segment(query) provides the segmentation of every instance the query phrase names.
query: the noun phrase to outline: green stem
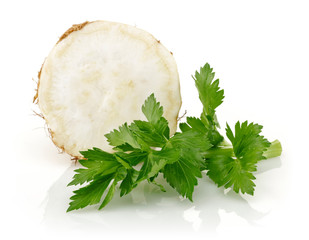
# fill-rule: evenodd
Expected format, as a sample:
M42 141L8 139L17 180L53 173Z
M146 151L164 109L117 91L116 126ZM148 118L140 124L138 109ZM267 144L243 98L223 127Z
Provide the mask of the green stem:
M234 155L233 150L233 148L230 144L229 146L225 145L226 146L221 146L213 148L210 149L203 153L203 154L205 158L211 158L217 155L227 155L232 156Z
M268 160L268 158L272 158L280 156L282 152L282 148L281 144L279 140L274 140L276 141L271 142L271 144L269 148L264 152L263 156L267 158Z
M224 144L218 147L210 149L204 153L204 155L206 158L210 158L216 155L227 155L234 156L233 147L233 146L224 141ZM264 152L263 156L267 158L267 159L277 157L281 155L282 151L282 147L280 142L278 141L280 140L276 140L272 142L269 148Z

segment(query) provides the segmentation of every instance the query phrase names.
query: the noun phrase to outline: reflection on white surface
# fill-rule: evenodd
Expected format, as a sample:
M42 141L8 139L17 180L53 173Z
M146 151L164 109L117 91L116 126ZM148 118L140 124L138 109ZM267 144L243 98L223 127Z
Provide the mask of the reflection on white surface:
M200 215L200 211L195 210L195 206L194 206L189 209L184 211L184 212L183 216L185 220L192 223L192 226L194 230L198 230L199 229L202 222L202 219L198 216Z
M192 203L188 200L179 197L178 193L166 184L163 179L158 179L166 188L167 192L161 192L158 187L147 183L143 183L135 189L129 195L119 198L119 192L116 192L112 201L101 211L97 210L98 206L90 206L80 210L66 213L70 197L74 188L66 186L72 178L74 171L77 167L73 164L68 168L49 190L46 200L45 212L43 222L47 229L54 230L69 229L80 231L87 228L96 231L116 231L120 229L123 231L134 231L141 228L145 231L152 229L156 227L170 231L182 229L184 231L199 231L215 232L220 223L220 212L231 213L235 214L243 220L250 224L254 224L260 219L267 215L267 213L256 210L250 206L249 202L241 196L231 191L224 190L224 188L217 188L211 180L204 174L203 178L199 180L199 184L195 189L193 197L194 202ZM281 162L280 158L275 158L259 163L259 174L281 166Z

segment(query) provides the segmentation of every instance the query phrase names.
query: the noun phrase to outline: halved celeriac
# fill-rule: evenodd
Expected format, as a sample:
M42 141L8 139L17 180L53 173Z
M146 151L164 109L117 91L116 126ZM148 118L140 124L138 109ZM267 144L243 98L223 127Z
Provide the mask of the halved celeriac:
M73 26L63 35L45 60L39 75L38 93L37 98L39 107L50 130L53 142L67 153L77 158L81 157L80 151L95 147L111 152L112 148L108 143L104 135L126 122L130 123L134 120L145 120L140 107L152 92L164 108L164 117L168 120L172 135L176 130L178 113L181 105L180 87L177 67L171 52L166 49L161 43L150 34L133 26L118 23L103 21L95 21Z

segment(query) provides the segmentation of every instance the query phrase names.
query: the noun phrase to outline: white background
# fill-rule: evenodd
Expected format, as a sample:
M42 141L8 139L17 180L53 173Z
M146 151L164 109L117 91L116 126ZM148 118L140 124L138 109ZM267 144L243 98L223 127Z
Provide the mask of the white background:
M307 149L308 124L309 8L308 1L263 1L157 1L15 1L0 2L1 36L0 40L1 80L1 160L0 239L18 239L22 238L41 239L116 239L121 236L127 239L152 239L158 237L162 239L204 238L213 239L277 239L285 237L296 239L308 239L308 183L309 161ZM169 188L166 194L144 184L123 199L118 196L102 211L97 211L96 206L77 211L66 213L72 189L65 186L72 178L75 167L67 154L60 154L47 135L44 121L32 113L38 109L32 102L36 87L37 73L44 59L63 32L73 24L97 19L121 22L139 27L151 33L173 53L179 68L183 101L182 114L186 109L189 115L198 116L201 110L191 74L207 61L215 70L226 95L225 101L218 111L218 117L223 129L227 121L232 125L238 120L254 121L264 126L263 133L270 140L279 139L283 146L283 156L262 162L258 166L255 196L241 196L219 189L206 177L200 180L194 194L194 203L179 198L176 192Z

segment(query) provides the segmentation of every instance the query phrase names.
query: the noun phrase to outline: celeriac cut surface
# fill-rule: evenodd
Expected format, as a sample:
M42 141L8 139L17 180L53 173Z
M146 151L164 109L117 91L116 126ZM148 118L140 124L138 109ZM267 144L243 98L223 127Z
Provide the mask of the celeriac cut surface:
M172 135L176 131L178 115L181 103L179 80L176 63L171 53L158 41L150 34L135 27L123 24L103 21L97 21L86 24L80 30L74 31L56 44L43 64L40 75L38 90L38 104L50 130L52 139L55 144L69 154L76 157L81 157L80 151L95 147L111 152L112 148L108 143L104 135L126 122L131 122L138 119L145 120L140 107L152 92L164 108L164 117L168 120Z

